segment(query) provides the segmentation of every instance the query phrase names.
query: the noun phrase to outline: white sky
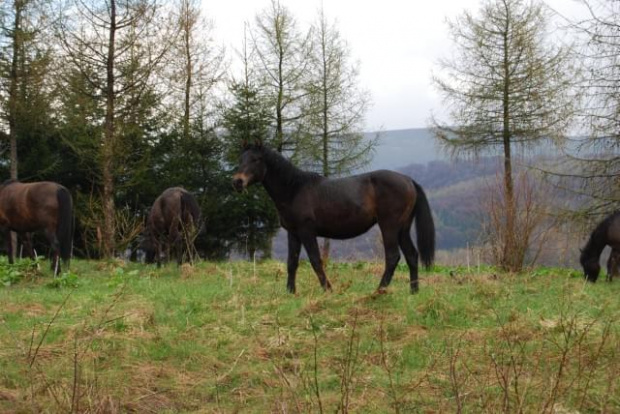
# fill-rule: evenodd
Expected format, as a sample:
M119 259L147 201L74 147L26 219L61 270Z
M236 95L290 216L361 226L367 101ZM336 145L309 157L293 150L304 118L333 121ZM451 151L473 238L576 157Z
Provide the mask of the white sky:
M279 0L293 14L301 30L305 30L315 19L322 3L327 19L336 21L342 37L347 41L351 51L352 58L360 62L360 87L371 91L372 105L367 114L365 131L403 129L407 128L426 127L431 113L442 114L440 97L431 84L432 71L438 71L437 60L451 54L451 44L445 18L452 19L467 9L475 12L479 7L480 0L286 0ZM216 39L226 47L229 58L235 60L234 50L241 47L245 22L253 23L257 13L270 6L270 0L202 0L204 16L214 21ZM545 0L549 6L567 16L575 16L586 12L573 0Z

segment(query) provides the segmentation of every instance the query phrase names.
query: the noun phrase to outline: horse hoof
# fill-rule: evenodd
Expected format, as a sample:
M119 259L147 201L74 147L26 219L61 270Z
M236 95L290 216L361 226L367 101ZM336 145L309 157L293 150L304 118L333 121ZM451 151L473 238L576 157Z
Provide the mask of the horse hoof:
M387 288L385 287L379 287L377 290L377 294L381 295L383 294L387 294L388 292L387 293Z

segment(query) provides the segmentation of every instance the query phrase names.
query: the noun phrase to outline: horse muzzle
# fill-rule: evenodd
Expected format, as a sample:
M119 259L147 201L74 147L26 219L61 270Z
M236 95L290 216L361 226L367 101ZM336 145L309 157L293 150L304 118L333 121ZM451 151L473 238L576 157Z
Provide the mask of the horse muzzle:
M246 175L241 173L238 173L233 176L233 178L232 182L233 186L237 192L241 192L242 191L247 187L248 179Z

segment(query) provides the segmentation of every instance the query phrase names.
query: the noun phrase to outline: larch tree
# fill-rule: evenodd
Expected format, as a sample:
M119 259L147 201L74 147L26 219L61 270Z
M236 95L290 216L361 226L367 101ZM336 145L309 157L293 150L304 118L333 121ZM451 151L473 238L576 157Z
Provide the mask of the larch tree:
M67 87L79 87L73 92L93 101L101 109L92 115L102 114L101 117L89 117L83 121L99 126L100 135L91 137L95 142L90 148L96 151L92 160L97 166L99 182L101 186L101 197L103 220L98 231L101 239L101 256L112 257L115 252L116 220L115 196L117 175L128 166L124 163L132 152L123 146L127 133L135 134L136 118L150 111L142 106L143 103L150 103L154 97L152 85L156 71L174 38L173 33L163 33L160 27L169 27L162 20L156 0L93 0L87 1L75 0L65 11L60 23L58 32L66 61L66 73L83 77L84 82L68 81Z
M367 138L363 133L364 122L370 99L370 94L359 86L359 66L351 61L350 49L340 34L335 22L330 23L321 9L311 34L312 45L308 68L309 78L306 85L308 104L307 115L304 119L304 132L310 135L308 141L321 173L326 177L339 176L359 169L369 161L377 139ZM329 257L329 239L325 239L322 248L323 260Z
M533 146L544 140L560 140L565 134L573 110L570 98L570 81L567 75L568 53L562 48L550 44L547 30L548 16L546 6L535 0L487 0L482 3L478 16L467 12L448 24L456 48L454 56L440 62L441 73L433 79L449 110L449 121L433 118L436 135L445 148L456 154L498 153L503 159L503 223L497 239L501 246L497 259L502 269L519 270L523 263L523 247L515 243L528 244L527 240L518 241L515 237L517 212L513 171L514 151Z
M214 102L213 91L216 85L222 82L227 68L223 48L216 46L212 37L213 23L202 16L199 2L195 0L179 0L175 5L174 21L175 29L179 33L171 50L167 65L168 69L165 73L171 88L169 102L181 128L183 139L190 139L192 126L201 125L204 117L213 116L214 104L209 107L209 102Z
M306 115L304 106L306 94L305 85L307 72L310 43L308 34L303 34L299 31L296 21L290 11L277 0L272 0L270 7L257 16L251 32L256 60L255 65L257 69L256 74L259 78L258 84L269 99L272 107L272 121L275 132L274 141L275 148L279 153L285 150L296 151L299 138L299 132L302 118Z

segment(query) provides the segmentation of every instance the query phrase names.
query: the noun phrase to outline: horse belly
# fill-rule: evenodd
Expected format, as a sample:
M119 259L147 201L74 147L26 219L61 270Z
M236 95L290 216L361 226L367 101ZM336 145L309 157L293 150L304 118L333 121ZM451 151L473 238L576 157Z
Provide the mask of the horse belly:
M356 237L367 232L376 222L373 218L367 217L362 218L355 218L341 219L341 220L328 223L321 223L317 228L317 236L335 239L347 239Z

